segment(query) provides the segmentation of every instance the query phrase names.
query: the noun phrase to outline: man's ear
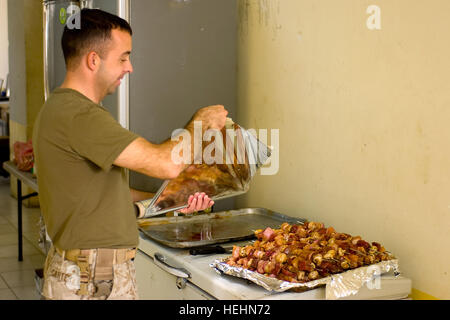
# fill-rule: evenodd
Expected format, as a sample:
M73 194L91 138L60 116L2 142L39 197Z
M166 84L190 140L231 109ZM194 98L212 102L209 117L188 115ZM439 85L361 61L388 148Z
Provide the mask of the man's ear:
M92 52L89 52L86 58L87 60L87 65L90 70L94 71L98 69L100 62L100 58L98 54L94 51L90 51Z

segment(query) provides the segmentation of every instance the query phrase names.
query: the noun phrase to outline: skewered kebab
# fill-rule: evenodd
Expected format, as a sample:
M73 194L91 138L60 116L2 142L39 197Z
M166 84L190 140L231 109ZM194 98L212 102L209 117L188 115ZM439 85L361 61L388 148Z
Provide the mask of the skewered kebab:
M354 237L345 233L338 233L332 227L326 228L322 223L314 222L306 222L302 225L292 225L284 223L277 229L268 228L254 231L257 239L253 244L244 247L234 246L231 257L226 260L227 265L241 267L281 280L297 283L302 283L317 279L348 270L395 258L380 244L376 242L369 243L358 236Z

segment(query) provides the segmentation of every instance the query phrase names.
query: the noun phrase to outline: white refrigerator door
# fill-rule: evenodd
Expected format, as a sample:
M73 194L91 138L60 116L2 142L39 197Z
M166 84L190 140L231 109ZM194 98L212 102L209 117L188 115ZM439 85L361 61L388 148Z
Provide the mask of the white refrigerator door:
M65 24L63 19L61 19L60 14L64 17L64 12L66 12L70 5L79 5L79 1L60 0L55 1L43 1L44 19L44 75L45 97L47 99L50 93L63 82L66 70L61 44L61 40Z
M84 0L80 1L60 0L44 1L43 5L44 15L44 75L45 97L47 99L50 93L63 82L66 72L65 64L61 44L61 40L65 25L64 21L67 21L70 13L68 9L70 5L76 6L80 8L96 8L118 15L128 21L129 19L129 0ZM122 126L128 128L128 76L125 80L114 94L106 96L102 104ZM66 19L61 19L60 15L66 13Z

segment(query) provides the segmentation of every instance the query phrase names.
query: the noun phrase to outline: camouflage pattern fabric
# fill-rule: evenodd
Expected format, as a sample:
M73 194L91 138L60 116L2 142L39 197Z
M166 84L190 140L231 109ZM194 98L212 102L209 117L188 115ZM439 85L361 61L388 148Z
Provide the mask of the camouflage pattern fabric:
M108 280L96 281L93 276L95 266L96 250L94 252L93 263L89 266L91 273L91 280L88 285L89 295L78 295L77 292L80 287L80 270L76 263L63 259L55 250L52 246L47 256L44 268L44 282L42 295L49 300L137 300L138 298L134 262L130 260L124 263L113 265L113 280Z

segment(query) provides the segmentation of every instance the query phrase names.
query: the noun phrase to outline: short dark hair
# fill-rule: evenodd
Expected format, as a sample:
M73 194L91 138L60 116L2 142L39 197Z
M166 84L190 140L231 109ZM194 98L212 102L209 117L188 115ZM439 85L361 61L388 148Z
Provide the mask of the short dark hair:
M98 9L84 9L76 14L80 14L80 28L73 28L71 29L66 25L63 32L61 43L67 69L73 64L77 64L82 55L89 51L96 51L102 58L105 53L105 46L107 41L111 39L111 30L118 29L126 32L132 35L132 29L127 21L117 16Z

